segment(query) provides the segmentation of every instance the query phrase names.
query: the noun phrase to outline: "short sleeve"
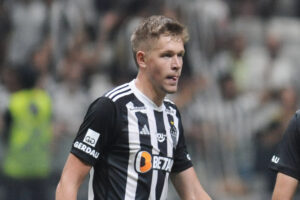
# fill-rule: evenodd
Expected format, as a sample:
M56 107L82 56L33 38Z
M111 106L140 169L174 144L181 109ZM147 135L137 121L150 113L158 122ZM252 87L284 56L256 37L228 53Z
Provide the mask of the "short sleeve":
M185 170L193 166L191 160L190 156L187 150L185 141L183 128L180 115L179 113L179 137L178 141L174 154L174 163L172 169L172 173L177 173Z
M88 110L80 127L71 149L71 153L77 157L84 162L90 165L95 165L97 161L103 159L104 156L107 150L114 138L115 129L116 125L116 111L114 103L110 99L103 97L101 97L91 104Z
M281 143L279 145L277 152L273 155L271 159L270 168L278 172L280 172L297 179L300 180L300 135L299 130L300 120L299 111L298 111L291 120L288 127L285 132L282 139Z

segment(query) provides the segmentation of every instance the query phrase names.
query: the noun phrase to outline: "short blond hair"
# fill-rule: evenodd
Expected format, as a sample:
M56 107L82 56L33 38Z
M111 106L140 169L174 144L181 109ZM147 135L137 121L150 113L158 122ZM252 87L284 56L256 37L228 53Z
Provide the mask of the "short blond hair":
M136 29L133 33L131 37L131 41L132 49L135 61L136 61L136 53L140 50L147 45L151 44L152 40L154 39L158 39L162 35L168 35L175 36L181 38L184 44L189 40L189 35L187 30L185 26L176 20L174 19L159 15L154 15L143 20Z

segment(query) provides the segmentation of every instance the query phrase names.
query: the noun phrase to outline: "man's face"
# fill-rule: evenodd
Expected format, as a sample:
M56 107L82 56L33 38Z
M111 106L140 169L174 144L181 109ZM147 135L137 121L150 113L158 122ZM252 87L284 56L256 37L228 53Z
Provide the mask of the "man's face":
M163 95L176 92L179 78L181 73L183 63L184 47L183 42L180 37L166 36L162 35L158 40L153 41L153 45L151 49L147 51L145 57L146 69L146 73L154 89L158 94Z

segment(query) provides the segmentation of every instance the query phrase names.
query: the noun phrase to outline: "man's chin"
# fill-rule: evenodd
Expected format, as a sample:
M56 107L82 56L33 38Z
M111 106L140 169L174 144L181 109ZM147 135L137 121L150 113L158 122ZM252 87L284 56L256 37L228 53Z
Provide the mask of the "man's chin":
M175 88L166 88L166 90L165 90L167 94L173 94L177 92L177 87L173 87Z

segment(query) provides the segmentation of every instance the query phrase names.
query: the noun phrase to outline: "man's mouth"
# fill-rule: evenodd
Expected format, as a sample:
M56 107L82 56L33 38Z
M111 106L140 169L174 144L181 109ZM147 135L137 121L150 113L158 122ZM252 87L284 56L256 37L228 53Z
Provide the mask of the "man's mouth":
M178 80L178 76L167 76L167 79L174 80L172 81L177 81Z

